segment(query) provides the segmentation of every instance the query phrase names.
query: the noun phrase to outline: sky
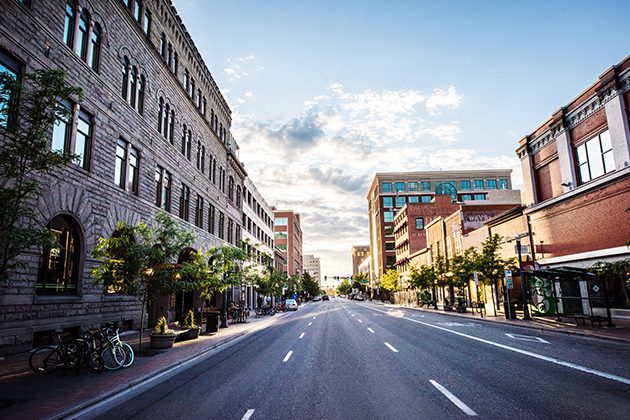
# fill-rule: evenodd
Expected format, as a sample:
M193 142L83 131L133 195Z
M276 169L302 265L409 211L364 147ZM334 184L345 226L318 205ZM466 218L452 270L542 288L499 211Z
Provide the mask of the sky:
M511 168L514 188L522 188L521 166L514 152L520 139L530 133L595 81L598 76L630 54L630 1L589 1L361 0L348 1L270 0L174 0L175 6L232 111L232 132L240 147L240 158L254 183L270 205L301 213L304 253L321 257L322 276L348 275L352 272L351 245L369 244L366 192L376 172L498 168Z

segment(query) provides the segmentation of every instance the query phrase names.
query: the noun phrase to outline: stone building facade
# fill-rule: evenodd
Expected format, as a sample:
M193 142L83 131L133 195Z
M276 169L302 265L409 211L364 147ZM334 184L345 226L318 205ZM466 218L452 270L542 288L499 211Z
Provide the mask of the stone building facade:
M370 249L369 245L356 245L351 247L352 267L352 276L356 275L360 273L359 268L362 262L370 256Z
M197 236L195 248L199 250L226 243L236 244L242 235L242 190L246 173L238 157L238 147L230 133L231 111L170 0L73 0L29 1L7 0L0 3L0 70L19 75L41 68L60 68L65 70L68 84L83 87L84 101L66 104L73 113L72 120L51 128L51 147L81 154L81 160L40 178L41 196L33 205L40 224L52 228L70 246L58 252L33 249L23 255L28 269L15 275L9 286L0 291L0 353L25 350L48 339L50 330L95 327L107 321L125 319L128 325L139 325L139 304L135 298L109 294L91 283L90 270L98 263L89 256L99 237L110 237L118 220L133 223L143 220L151 223L160 208L168 212L183 227ZM0 141L6 134L0 126Z

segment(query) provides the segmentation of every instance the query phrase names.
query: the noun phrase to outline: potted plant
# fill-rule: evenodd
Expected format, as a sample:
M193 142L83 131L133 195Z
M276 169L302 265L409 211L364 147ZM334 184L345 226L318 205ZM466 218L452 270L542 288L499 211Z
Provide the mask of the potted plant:
M195 319L193 310L189 310L183 322L182 329L187 331L181 333L183 340L189 340L198 338L200 330L200 327L195 324Z
M158 321L155 328L153 332L150 336L151 343L151 347L155 349L165 349L172 348L174 341L177 336L173 330L169 329L166 317L162 316Z

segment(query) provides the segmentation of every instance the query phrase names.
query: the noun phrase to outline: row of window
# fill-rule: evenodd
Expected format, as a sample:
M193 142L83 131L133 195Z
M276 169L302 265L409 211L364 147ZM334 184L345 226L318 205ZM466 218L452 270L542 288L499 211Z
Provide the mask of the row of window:
M435 188L439 184L449 184L456 188L457 188L457 181L441 181L437 182L425 181L393 182L385 181L381 182L381 192L432 192L432 183ZM459 181L460 186L459 190L465 191L470 190L497 190L495 189L505 190L509 188L507 179L477 179L473 180L463 180Z
M268 247L273 248L273 241L271 237L265 233L261 227L257 225L255 221L250 218L243 212L243 228L245 229L257 239L263 243Z
M397 207L395 208L400 208L406 205L406 203L414 204L415 203L432 203L433 196L429 195L425 195L419 196L415 195L413 196L396 196L398 197L386 196L382 197L383 207L388 208ZM458 201L462 202L465 201L480 201L486 199L486 195L483 193L477 193L473 194L458 194Z
M581 144L575 149L576 161L580 178L580 183L584 183L615 170L615 166L611 140L609 130L607 130Z
M93 21L87 9L83 8L79 11L75 0L66 0L66 8L64 30L64 43L70 48L89 66L95 71L98 71L100 51L101 37L102 32L99 24Z
M150 34L151 22L151 13L149 9L145 7L145 3L140 0L120 0L125 7L131 14L136 22L140 25L143 31L147 36Z
M260 219L269 227L273 230L273 221L272 217L268 214L252 194L247 188L243 187L243 197L245 202L249 207L253 209Z

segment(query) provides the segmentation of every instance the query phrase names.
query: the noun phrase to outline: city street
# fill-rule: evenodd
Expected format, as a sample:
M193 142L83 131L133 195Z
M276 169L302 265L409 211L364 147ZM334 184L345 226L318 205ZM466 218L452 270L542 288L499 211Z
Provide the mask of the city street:
M462 320L444 315L337 298L305 305L296 312L284 315L280 321L139 394L128 393L94 410L81 413L86 417L159 419L166 418L266 419L277 418L456 418L473 415L485 418L626 418L630 397L630 365L627 361L630 345L477 321Z

